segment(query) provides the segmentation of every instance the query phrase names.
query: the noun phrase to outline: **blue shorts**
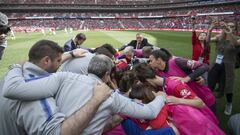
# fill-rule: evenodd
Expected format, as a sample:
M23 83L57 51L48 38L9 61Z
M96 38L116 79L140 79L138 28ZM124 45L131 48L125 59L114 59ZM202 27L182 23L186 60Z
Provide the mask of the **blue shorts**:
M167 128L160 128L162 129L155 130L149 129L151 130L146 130L141 128L135 123L131 120L129 119L125 120L121 123L123 129L127 135L175 135L175 134L172 128L171 127Z

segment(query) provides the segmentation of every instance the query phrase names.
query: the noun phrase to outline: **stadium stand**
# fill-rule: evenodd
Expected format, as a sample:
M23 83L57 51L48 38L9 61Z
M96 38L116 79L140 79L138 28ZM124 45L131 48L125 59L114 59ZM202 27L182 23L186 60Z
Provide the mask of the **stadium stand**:
M203 2L198 0L193 1L183 0L185 1L175 0L166 0L162 1L154 0L135 0L131 1L123 0L72 0L68 1L50 0L4 0L0 7L5 7L6 13L9 18L10 25L14 28L37 28L41 27L46 28L50 27L59 30L66 28L81 29L87 29L91 30L98 29L122 29L120 30L129 29L158 29L162 28L177 29L191 29L191 17L196 16L197 29L206 29L209 25L213 17L216 16L221 20L236 22L240 17L239 9L240 9L239 1L230 0L228 1L223 0L219 1L213 0L207 0ZM71 7L78 7L79 10L73 11ZM133 5L135 5L136 11L132 11ZM89 11L82 11L81 7L85 7L83 8ZM106 11L103 9L107 7L110 11ZM139 10L144 8L148 8L148 10ZM53 12L50 8L56 9ZM28 12L24 9L27 9L32 12ZM216 6L211 6L212 3ZM92 9L96 9L93 12Z

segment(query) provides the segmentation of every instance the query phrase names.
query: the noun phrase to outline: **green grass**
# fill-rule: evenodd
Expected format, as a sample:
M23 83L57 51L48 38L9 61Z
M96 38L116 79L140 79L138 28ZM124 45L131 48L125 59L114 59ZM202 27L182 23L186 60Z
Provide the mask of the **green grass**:
M58 43L62 46L70 38L74 37L78 32L76 31L70 34L66 34L61 31L57 31L57 35L50 35L44 36L40 33L27 33L29 34L22 33L16 33L16 40L8 39L8 47L6 48L3 60L0 61L0 77L2 77L5 73L9 64L16 63L20 61L27 60L27 57L29 49L36 41L43 39L47 39L52 40ZM160 31L141 31L148 38L149 42L157 46L161 47L166 48L175 55L184 57L191 58L191 33L189 32ZM129 42L133 39L135 39L135 34L140 31L88 31L90 32L83 32L86 34L87 38L86 42L84 43L84 47L92 48L100 45L106 43L112 44L115 48L119 48L120 46ZM217 99L217 111L218 117L220 121L220 127L227 132L227 122L229 118L228 116L224 115L223 111L225 104L225 98L220 98L222 99ZM239 106L240 102L239 98L240 96L240 84L240 77L236 75L240 75L240 69L236 70L235 88L235 92L233 102L233 114L240 112ZM212 47L211 58L213 58L215 54L214 53L214 44Z

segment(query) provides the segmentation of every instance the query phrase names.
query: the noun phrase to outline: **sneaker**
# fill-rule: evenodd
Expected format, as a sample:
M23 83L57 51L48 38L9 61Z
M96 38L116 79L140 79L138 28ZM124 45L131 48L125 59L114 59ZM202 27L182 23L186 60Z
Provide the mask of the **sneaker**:
M231 115L232 111L232 103L227 103L225 107L225 109L224 113L227 115Z

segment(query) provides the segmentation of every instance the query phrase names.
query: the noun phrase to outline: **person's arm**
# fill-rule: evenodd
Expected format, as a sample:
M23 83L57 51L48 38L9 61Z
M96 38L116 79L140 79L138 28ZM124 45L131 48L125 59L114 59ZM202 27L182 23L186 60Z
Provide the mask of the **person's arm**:
M196 18L192 19L192 31L195 31L196 30L196 26L195 28L196 24L195 26L196 22L195 19Z
M18 106L9 106L10 110L11 108L11 113L15 114L14 120L18 126L23 128L26 133L26 134L33 135L60 135L61 126L64 121L64 119L67 119L63 113L59 112L59 108L56 105L56 101L52 98L47 98L49 99L44 99L35 101L27 102L19 102L17 103L22 103Z
M114 113L120 113L133 118L142 119L152 119L156 118L162 107L164 106L165 102L165 97L163 96L156 96L156 97L153 101L148 104L143 104L137 103L130 99L116 92L115 91L112 95L113 101L111 105L111 107Z
M61 64L62 63L63 63L68 60L76 57L77 58L84 57L85 55L83 54L87 53L87 51L82 49L74 49L74 50L67 52L65 52L62 56Z
M174 104L180 104L187 105L199 108L201 108L205 105L203 101L198 97L197 96L186 84L178 84L175 88L174 90L174 94L175 95L171 96L166 97L166 99L167 103Z
M149 125L153 128L151 129L159 129L163 127L166 123L168 116L168 107L166 104L161 110L156 119L149 121Z
M167 96L166 99L167 103L172 104L179 104L192 106L197 108L201 108L205 105L204 104L203 102L200 98L196 97L192 99L188 99L180 98L172 96Z
M85 128L91 120L98 109L99 105L106 99L109 97L112 92L112 90L105 84L101 84L99 85L95 85L93 89L93 97L82 107L72 115L67 118L64 114L60 113L58 107L56 107L56 101L52 98L44 99L36 101L28 102L22 102L21 107L16 109L15 107L12 111L16 110L16 122L19 126L23 127L28 134L41 135L79 135Z
M15 67L8 72L5 78L4 77L5 81L3 88L3 95L7 98L23 100L38 100L43 98L52 97L56 94L59 88L68 75L68 73L60 72L47 76L35 78L29 80L25 80L22 74L22 68L20 67Z
M228 32L226 31L225 31L227 36L228 36L231 44L236 46L240 46L240 39L237 39L237 36L233 35L232 30L230 27Z
M66 52L71 51L71 47L68 43L67 45L68 41L64 46L64 52Z
M196 45L197 41L198 41L195 29L195 23L193 23L192 30L192 46Z
M62 125L61 130L61 135L79 135L88 125L90 121L91 121L102 102L104 101L111 95L112 91L107 85L103 83L103 84L94 86L93 96L80 110L76 112L72 115L66 120L64 122Z
M121 124L121 123L124 119L122 117L118 115L116 115L112 116L112 117L105 126L103 131L104 132L102 133L107 132L114 128L120 124Z
M188 74L187 76L181 79L181 81L185 82L186 83L192 80L194 80L198 77L200 76L207 71L208 71L209 67L207 64L201 63L197 61L185 59L183 58L176 58L175 61L178 66L186 73Z
M214 23L212 23L209 28L207 32L206 42L208 43L212 42L216 42L220 40L221 34L219 34L213 37L211 37L212 31L216 26L217 25L216 22Z

